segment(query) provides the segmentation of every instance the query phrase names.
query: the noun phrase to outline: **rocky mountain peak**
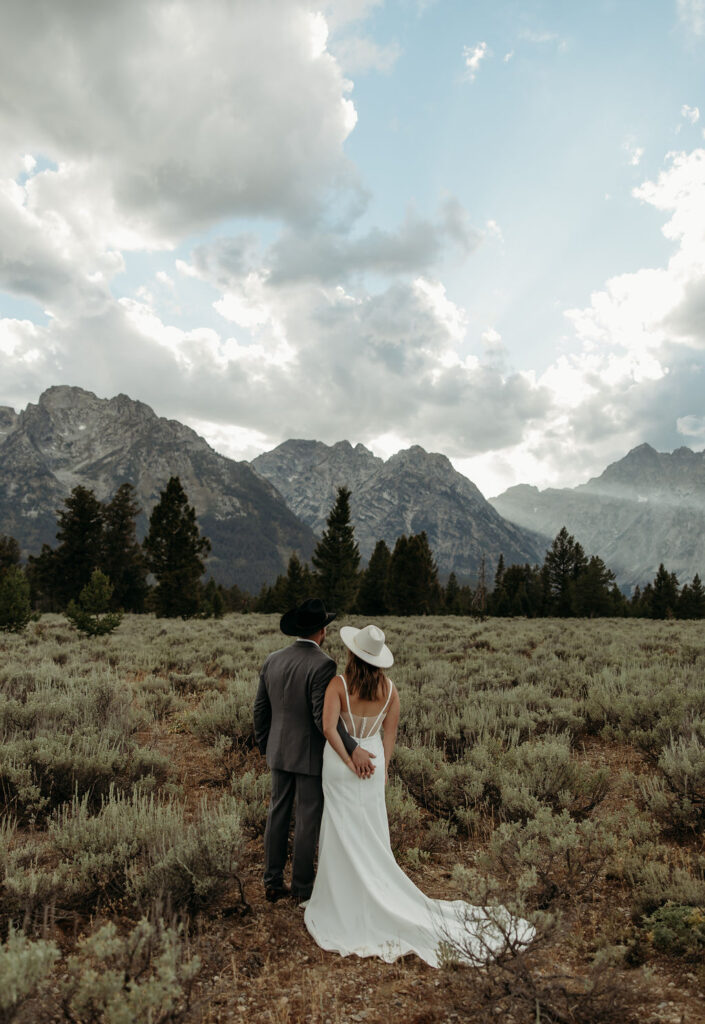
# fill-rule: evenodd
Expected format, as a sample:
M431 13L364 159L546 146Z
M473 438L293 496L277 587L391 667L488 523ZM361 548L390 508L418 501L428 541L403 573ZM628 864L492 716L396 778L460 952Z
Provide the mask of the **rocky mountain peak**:
M14 430L18 421L18 415L13 408L6 406L0 406L0 442Z
M55 544L56 510L76 485L92 489L101 501L109 500L122 482L132 483L144 513L138 524L144 532L147 516L171 476L179 476L203 530L213 544L208 569L218 580L255 590L284 570L293 549L308 557L315 541L311 530L295 518L271 484L256 474L248 463L232 461L216 453L201 436L180 422L157 416L149 406L122 394L106 400L78 387L52 386L13 420L9 413L3 418L12 428L0 442L0 532L16 537L25 554L38 553L42 543Z
M400 535L426 532L442 574L447 575L451 570L466 578L476 573L483 555L490 566L503 553L508 560L533 561L546 544L504 522L488 504L474 484L455 470L446 455L426 452L419 444L399 452L384 461L359 444L353 448L347 441L328 446L315 442L287 441L273 450L256 458L252 465L281 492L290 508L319 534L323 531L338 487L345 485L351 490L350 511L362 558L369 558L378 540L383 539L392 547Z

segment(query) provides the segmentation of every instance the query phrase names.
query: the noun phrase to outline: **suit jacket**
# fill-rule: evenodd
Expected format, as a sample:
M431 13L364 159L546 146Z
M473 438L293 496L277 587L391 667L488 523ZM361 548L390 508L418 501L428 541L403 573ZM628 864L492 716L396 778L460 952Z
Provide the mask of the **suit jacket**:
M328 683L336 673L336 663L313 642L298 640L290 646L269 655L262 668L254 708L254 722L255 738L261 753L265 754L269 768L301 774L321 775L325 738L322 731L322 714L325 691ZM338 729L348 752L352 753L357 744L339 722Z

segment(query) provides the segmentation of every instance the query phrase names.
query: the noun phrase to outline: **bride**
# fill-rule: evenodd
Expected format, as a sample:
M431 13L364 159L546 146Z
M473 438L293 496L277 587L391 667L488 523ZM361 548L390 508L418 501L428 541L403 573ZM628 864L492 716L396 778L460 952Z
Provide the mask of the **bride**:
M399 692L383 670L393 665L393 655L385 643L385 635L377 626L369 625L361 630L349 626L340 628L340 638L350 651L344 675L335 676L326 688L322 727L327 740L324 751L322 777L324 804L320 835L318 868L312 895L305 907L304 923L319 946L342 955L377 956L388 962L413 951L433 967L439 966L440 948L447 943L462 951L462 960L478 964L504 949L509 936L513 943L527 944L533 936L531 924L500 911L500 918L461 901L444 901L427 898L398 866L391 849L384 792L400 716ZM348 732L374 756L377 768L369 779L360 779L336 729L340 718Z

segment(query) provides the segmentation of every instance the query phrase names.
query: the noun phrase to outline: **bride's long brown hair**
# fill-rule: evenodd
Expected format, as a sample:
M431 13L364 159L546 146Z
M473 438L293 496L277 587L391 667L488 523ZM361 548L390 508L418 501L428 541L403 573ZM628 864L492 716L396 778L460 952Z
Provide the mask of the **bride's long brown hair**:
M378 690L381 686L383 693L386 676L381 668L369 664L355 655L353 651L349 651L345 672L345 677L350 695L356 695L363 701L374 701L377 697Z

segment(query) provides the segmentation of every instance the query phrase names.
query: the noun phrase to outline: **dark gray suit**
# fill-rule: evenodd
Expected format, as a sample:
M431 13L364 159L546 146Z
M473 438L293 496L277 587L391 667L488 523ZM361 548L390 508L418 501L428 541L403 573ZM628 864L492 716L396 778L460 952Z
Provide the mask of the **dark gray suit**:
M264 883L266 887L280 888L283 883L283 871L286 863L289 826L295 798L296 815L292 867L292 892L303 900L310 896L314 878L314 862L323 804L321 777L323 752L325 741L322 730L322 713L326 686L336 672L336 663L312 641L298 640L293 644L268 656L262 668L254 709L255 740L271 771L272 789L265 833L265 860ZM339 733L351 754L357 744L339 723Z

